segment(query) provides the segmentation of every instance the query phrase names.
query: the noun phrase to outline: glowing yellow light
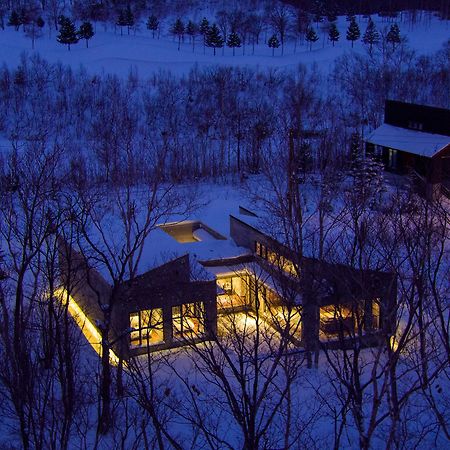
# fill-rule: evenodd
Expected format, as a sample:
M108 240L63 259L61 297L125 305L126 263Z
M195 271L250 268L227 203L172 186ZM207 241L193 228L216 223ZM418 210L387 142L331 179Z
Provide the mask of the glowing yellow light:
M60 288L55 291L55 294L64 306L68 300L68 311L77 324L89 343L100 357L102 354L102 348L101 344L102 338L99 331L92 323L76 302L73 297L69 294L65 288ZM111 348L109 354L110 363L116 367L119 363L119 358Z
M397 351L398 347L398 342L395 335L394 335L390 337L390 346L391 348L394 352Z

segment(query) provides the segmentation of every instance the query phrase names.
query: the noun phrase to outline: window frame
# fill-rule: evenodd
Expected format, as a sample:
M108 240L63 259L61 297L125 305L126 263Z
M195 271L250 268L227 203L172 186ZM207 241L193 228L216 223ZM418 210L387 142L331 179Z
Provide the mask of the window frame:
M164 324L164 313L163 308L151 308L149 309L134 311L129 313L129 322L131 330L129 342L131 348L148 347L158 345L165 343ZM156 342L151 342L151 335L153 330L161 333L161 338ZM137 317L138 321L138 328L132 326L132 316ZM155 313L157 316L156 324L152 324L152 320ZM144 314L148 312L148 317L145 321ZM137 333L137 337L133 338L133 333Z

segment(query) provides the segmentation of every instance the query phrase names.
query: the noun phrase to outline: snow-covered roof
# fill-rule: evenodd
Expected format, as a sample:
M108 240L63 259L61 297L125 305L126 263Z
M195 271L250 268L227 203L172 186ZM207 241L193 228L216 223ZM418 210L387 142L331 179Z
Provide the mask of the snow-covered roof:
M410 153L427 157L432 157L448 145L450 144L450 137L448 136L407 129L387 124L383 124L378 128L368 137L367 142L378 145Z

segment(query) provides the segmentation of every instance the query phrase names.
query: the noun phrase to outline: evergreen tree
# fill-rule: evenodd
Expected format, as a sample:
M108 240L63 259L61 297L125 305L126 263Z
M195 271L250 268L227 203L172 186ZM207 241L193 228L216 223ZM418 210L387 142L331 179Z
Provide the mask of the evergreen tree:
M269 38L268 43L269 48L272 48L272 56L274 56L274 50L280 46L280 43L276 35L274 34Z
M371 55L372 51L373 45L378 43L380 39L380 37L379 32L378 32L372 19L370 17L368 23L367 28L364 34L363 39L364 44L369 45L369 52Z
M335 23L332 23L329 30L329 40L332 42L333 48L336 42L339 40L340 36L340 34Z
M87 21L87 22L82 23L78 32L78 35L79 39L85 39L86 41L86 46L88 49L88 42L94 35L95 34L91 23Z
M347 32L346 36L347 40L351 41L352 45L352 49L354 45L354 42L360 38L360 30L358 24L357 24L355 19L353 18L350 22Z
M9 18L7 25L10 26L14 26L16 30L17 31L18 31L20 26L22 23L20 16L17 12L16 10L13 10L10 15Z
M216 53L216 49L218 48L222 48L224 43L224 40L220 33L220 31L216 24L213 24L209 29L209 30L206 36L206 46L211 47L214 49L214 56Z
M130 32L130 28L134 26L135 22L134 14L133 13L129 5L128 6L124 13L125 24L127 27L127 31L129 35Z
M231 32L228 38L227 45L227 46L233 49L233 57L235 54L235 48L237 48L241 47L241 40L239 36L236 32Z
M63 17L60 21L60 28L59 33L57 37L57 42L63 44L68 45L68 49L70 52L70 45L75 44L78 42L77 32L74 24L69 18Z
M188 34L189 35L192 42L192 48L194 52L195 44L195 38L198 32L198 28L196 24L190 20L189 21L186 27L186 34Z
M199 27L200 33L203 37L203 38L204 52L205 50L206 42L206 38L210 28L208 20L204 17L201 22Z
M157 30L159 26L159 22L158 18L154 15L153 15L149 17L147 21L147 29L151 30L152 32L152 37L155 38L155 33Z
M400 30L396 22L395 24L391 25L390 29L386 37L387 42L392 43L393 50L395 50L395 46L401 42Z
M33 14L31 10L27 10L26 8L22 7L19 11L19 19L21 24L25 26L33 22L34 24L35 22L33 19Z
M126 26L127 26L127 20L125 15L125 11L121 10L118 17L117 22L116 20L116 25L120 27L121 33L122 36L123 34L123 27Z
M185 29L185 27L183 23L180 18L178 18L173 25L171 29L171 32L173 35L178 37L178 52L180 49L181 41L184 35Z
M41 16L39 16L36 21L36 25L40 28L42 29L45 25L45 22Z
M201 22L200 25L200 32L202 35L206 35L208 33L209 29L209 24L208 20L204 17Z
M314 42L315 42L319 39L316 33L313 28L309 28L306 33L306 40L309 42L310 46L310 50L312 50L312 46Z

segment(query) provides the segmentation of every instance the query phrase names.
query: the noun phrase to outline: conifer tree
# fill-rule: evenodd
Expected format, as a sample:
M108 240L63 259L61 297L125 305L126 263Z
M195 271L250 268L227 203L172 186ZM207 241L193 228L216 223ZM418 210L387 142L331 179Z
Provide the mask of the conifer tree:
M268 43L269 48L272 48L272 56L274 56L274 50L280 46L280 43L276 35L274 34L269 38Z
M395 46L401 42L400 30L396 22L392 25L391 25L390 29L386 37L387 42L391 43L393 48L393 50L395 50Z
M332 42L333 48L336 42L339 40L340 36L340 34L335 23L332 23L329 30L329 40Z
M155 33L159 26L159 22L158 18L154 15L151 15L148 19L146 24L147 28L148 29L152 31L152 37L155 38Z
M192 48L194 52L195 46L195 36L196 36L198 32L198 28L196 24L192 21L190 19L186 27L186 34L188 34L189 35L192 42Z
M224 43L224 40L220 33L220 31L216 24L213 24L209 29L207 34L206 37L206 46L211 47L213 48L214 52L214 57L216 54L216 49L218 48L222 48Z
M208 34L210 28L209 23L209 21L204 17L201 22L199 27L200 33L203 37L203 41L204 49L205 50L207 34Z
M350 22L347 32L346 39L352 42L352 49L354 45L354 42L360 38L360 30L358 24L357 24L355 19L353 18Z
M78 34L79 39L85 39L86 41L86 46L88 49L88 44L89 40L95 35L92 24L87 21L81 24Z
M60 28L59 33L57 37L57 42L62 43L60 44L68 45L68 49L70 52L70 46L77 43L78 39L76 29L74 23L68 18L62 17L60 21Z
M233 49L233 57L235 54L235 48L237 48L241 47L241 40L239 36L236 32L234 32L234 31L230 33L229 38L228 36L227 46Z
M123 34L123 27L126 26L127 26L127 20L125 15L125 11L121 10L118 17L117 22L116 20L116 25L120 27L121 33L122 36Z
M367 28L364 34L363 39L364 44L369 45L369 51L370 55L372 53L373 45L379 42L380 38L379 32L378 32L372 19L370 17L368 23Z
M129 35L130 33L130 28L134 26L135 22L134 14L133 13L129 5L128 6L124 13L125 24L127 27L127 31Z
M22 23L20 16L17 12L16 10L13 10L10 15L9 18L7 25L10 26L14 26L16 31L18 31L20 26Z
M306 40L309 42L310 46L310 50L312 50L312 46L314 42L315 42L319 39L316 33L313 28L310 27L307 31L306 34Z
M171 29L171 32L173 35L178 37L178 51L180 50L181 42L182 39L184 35L185 29L184 25L180 18L178 18L173 25Z

